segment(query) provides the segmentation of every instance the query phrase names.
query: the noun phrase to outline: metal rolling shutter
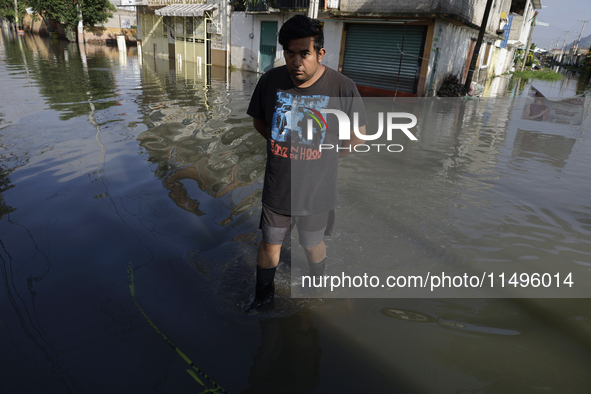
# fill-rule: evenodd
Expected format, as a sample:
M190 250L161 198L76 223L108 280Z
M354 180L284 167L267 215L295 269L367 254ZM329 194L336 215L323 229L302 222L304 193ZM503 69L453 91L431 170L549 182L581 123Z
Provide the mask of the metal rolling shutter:
M420 72L421 59L426 33L426 26L408 26L380 24L348 24L346 38L342 72L359 85L396 91L398 74L400 68L400 80L398 86L400 92L416 93L417 85ZM401 49L404 53L400 64Z

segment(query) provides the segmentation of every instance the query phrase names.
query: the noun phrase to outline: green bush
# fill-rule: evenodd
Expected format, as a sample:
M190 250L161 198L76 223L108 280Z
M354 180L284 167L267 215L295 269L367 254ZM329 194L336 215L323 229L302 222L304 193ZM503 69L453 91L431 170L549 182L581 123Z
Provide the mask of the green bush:
M511 72L512 75L518 77L518 78L529 79L553 80L560 80L564 77L560 74L550 70L541 70L537 71L531 70L526 70L524 71L519 71Z

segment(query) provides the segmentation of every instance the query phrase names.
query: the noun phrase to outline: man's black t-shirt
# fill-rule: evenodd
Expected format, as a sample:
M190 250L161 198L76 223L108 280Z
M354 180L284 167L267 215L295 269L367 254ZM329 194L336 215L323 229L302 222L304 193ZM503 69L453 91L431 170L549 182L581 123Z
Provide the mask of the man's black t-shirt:
M285 66L268 71L261 77L253 94L247 113L254 118L265 120L267 127L267 160L262 203L276 213L295 216L316 214L334 209L338 203L337 177L339 154L337 150L339 143L339 124L335 115L321 113L321 109L337 109L346 113L353 123L353 112L359 113L359 127L366 124L365 114L358 91L353 81L340 73L326 67L319 79L310 87L300 88L294 85Z

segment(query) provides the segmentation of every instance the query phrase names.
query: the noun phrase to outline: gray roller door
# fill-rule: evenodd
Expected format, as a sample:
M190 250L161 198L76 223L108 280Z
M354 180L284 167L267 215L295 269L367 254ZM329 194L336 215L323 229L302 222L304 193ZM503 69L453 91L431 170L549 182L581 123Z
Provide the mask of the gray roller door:
M347 29L342 72L358 85L390 90L396 90L398 83L398 92L416 93L427 26L410 26L378 24L346 24ZM399 72L401 77L398 82Z

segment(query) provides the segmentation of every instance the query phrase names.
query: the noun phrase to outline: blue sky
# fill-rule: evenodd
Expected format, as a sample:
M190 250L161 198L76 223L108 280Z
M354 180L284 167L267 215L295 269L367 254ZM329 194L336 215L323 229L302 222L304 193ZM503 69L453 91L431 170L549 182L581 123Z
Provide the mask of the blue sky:
M532 41L538 47L548 49L553 40L556 48L556 42L560 37L559 46L562 47L566 33L568 30L567 44L577 40L584 23L578 20L587 20L589 21L585 26L582 37L585 37L591 34L591 0L542 0L542 6L546 7L539 10L538 20L550 24L550 26L537 25L534 29Z

